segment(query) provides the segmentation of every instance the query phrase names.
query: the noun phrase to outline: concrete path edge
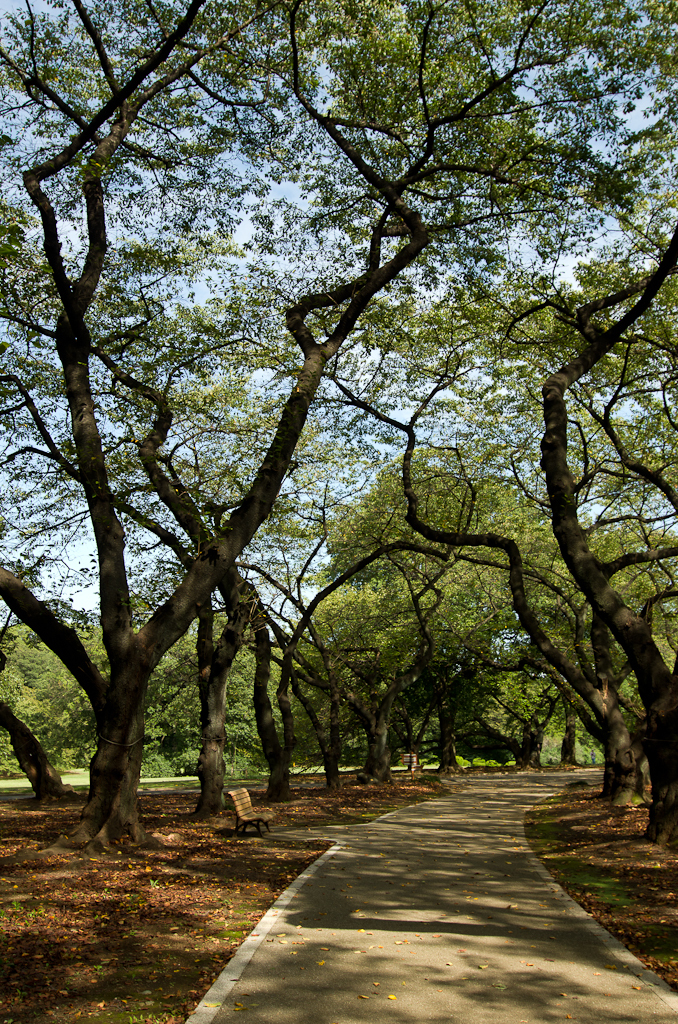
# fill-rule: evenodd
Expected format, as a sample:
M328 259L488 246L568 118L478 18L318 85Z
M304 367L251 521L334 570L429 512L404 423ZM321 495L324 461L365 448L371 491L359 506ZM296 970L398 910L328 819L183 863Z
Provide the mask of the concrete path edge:
M303 886L323 865L329 859L342 849L344 844L335 843L303 871L275 901L264 915L255 928L243 941L234 955L192 1013L187 1019L186 1024L210 1024L261 944L277 921L280 914L289 904Z
M605 928L566 892L532 850L527 839L523 823L522 827L529 859L532 863L535 870L554 891L560 894L561 900L568 904L572 914L580 919L585 927L601 941L623 963L627 964L644 983L652 986L656 993L671 1010L678 1013L678 993L671 989L669 985L654 972L650 970L622 943Z

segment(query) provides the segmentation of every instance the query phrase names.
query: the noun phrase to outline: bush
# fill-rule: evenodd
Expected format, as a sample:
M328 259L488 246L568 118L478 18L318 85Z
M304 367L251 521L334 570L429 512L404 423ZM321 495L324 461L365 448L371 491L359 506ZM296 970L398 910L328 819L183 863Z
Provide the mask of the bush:
M143 760L141 770L141 778L156 778L173 777L175 773L174 767L171 761L161 753L156 751L145 754Z

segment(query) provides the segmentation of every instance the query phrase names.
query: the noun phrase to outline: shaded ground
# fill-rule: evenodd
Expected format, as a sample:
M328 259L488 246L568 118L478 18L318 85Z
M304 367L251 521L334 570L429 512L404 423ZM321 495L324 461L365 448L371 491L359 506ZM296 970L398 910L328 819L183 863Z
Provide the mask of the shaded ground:
M648 810L643 807L616 807L587 789L572 788L545 801L526 815L526 833L531 845L544 864L566 891L626 946L648 967L656 972L674 989L678 991L678 849L657 847L643 839L648 819Z
M252 835L235 838L230 811L204 822L191 819L195 794L142 797L144 824L164 843L161 850L148 850L125 844L97 858L59 856L13 864L1 860L21 849L46 847L57 835L70 832L79 818L79 804L41 806L32 800L0 803L0 1021L15 1024L62 1024L90 1016L103 1024L181 1024L248 933L278 895L328 845L321 841L283 843ZM387 787L344 787L338 794L304 788L293 792L294 803L275 807L274 827L362 821L440 793L439 783L418 776ZM263 794L252 791L254 805Z
M246 1011L248 1024L407 1024L418 1021L440 1024L617 1024L676 1024L678 996L653 984L657 980L606 931L600 928L568 897L530 853L523 831L524 814L540 800L574 781L567 772L518 772L509 774L459 775L450 779L446 795L357 826L311 830L318 837L335 839L337 846L293 896L248 943L247 962L241 973L227 969L207 998L193 1024L233 1024L233 1011ZM583 768L576 776L598 785L602 772ZM309 829L295 829L287 838L310 838Z

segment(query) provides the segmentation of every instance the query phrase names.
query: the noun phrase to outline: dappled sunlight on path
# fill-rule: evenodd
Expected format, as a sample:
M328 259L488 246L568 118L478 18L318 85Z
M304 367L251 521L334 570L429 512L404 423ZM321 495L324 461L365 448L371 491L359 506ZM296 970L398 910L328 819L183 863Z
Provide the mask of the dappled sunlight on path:
M273 917L274 925L263 938L239 980L228 991L229 968L222 975L222 986L206 997L192 1024L226 1024L234 1010L247 1007L250 1024L359 1024L421 1020L465 1024L535 1024L571 1019L586 1024L595 1022L676 1021L678 997L652 983L657 980L579 909L546 873L526 846L522 824L525 809L574 779L572 773L532 775L499 775L452 780L448 796L391 813L371 823L311 830L314 837L329 837L342 847L323 859L317 870ZM280 838L309 838L309 830L285 829Z

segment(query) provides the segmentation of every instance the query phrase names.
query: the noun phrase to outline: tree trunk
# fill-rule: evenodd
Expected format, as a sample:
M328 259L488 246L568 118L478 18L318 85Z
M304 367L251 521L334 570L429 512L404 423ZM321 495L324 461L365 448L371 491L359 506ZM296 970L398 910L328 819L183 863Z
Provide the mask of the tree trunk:
M7 704L0 701L0 726L8 732L13 750L21 769L26 775L38 800L59 799L74 792L73 787L64 785L59 774L50 763L39 741L27 726L17 718Z
M439 762L438 772L443 775L459 770L456 752L455 719L456 714L450 710L448 693L444 692L442 684L436 679L435 687L437 708L440 732L439 755Z
M290 800L289 773L291 754L294 744L294 736L289 722L284 720L285 744L281 745L277 732L268 692L268 686L270 678L271 652L270 633L260 617L255 623L256 665L253 696L257 729L263 749L270 770L266 799L276 803ZM287 699L287 719L292 718ZM279 694L279 706L281 702Z
M523 722L523 731L521 749L521 756L522 766L537 769L541 767L541 753L543 745L544 731L544 726L539 721L535 711L527 721Z
M568 569L595 611L606 624L623 650L636 676L640 696L647 713L647 729L644 745L652 780L652 803L646 836L651 842L667 843L678 830L678 758L675 753L678 733L678 677L666 662L654 638L648 621L628 607L609 581L618 569L614 563L605 566L591 549L587 537L578 520L574 478L567 460L569 418L565 400L566 391L608 353L623 329L648 307L661 283L674 266L678 235L674 237L644 295L634 307L637 312L618 322L616 336L614 328L601 335L587 322L587 346L546 381L542 390L544 405L544 429L541 466L544 470L552 513L553 531ZM621 445L618 449L622 463L637 469Z
M560 759L561 764L566 765L576 765L576 730L577 714L572 704L563 696L562 700L565 716L565 730L561 746Z
M606 730L604 747L605 765L603 791L602 796L610 798L613 804L617 805L645 803L645 776L647 766L642 744L643 729L631 739L621 713L617 707L617 713L613 714Z
M197 646L202 739L198 768L201 790L195 812L196 816L209 816L217 814L223 807L223 795L225 768L224 753L226 742L225 722L226 712L226 688L232 664L242 644L248 609L246 603L241 600L242 582L235 571L230 571L220 589L226 603L227 623L216 646L213 645L213 633L214 617L211 599L202 606L199 613Z
M359 712L367 738L368 746L368 751L364 769L365 774L379 782L392 782L391 767L391 751L388 745L388 733L391 711L393 702L398 694L395 684L392 684L380 702L376 711L368 712L364 708Z
M273 802L282 802L290 799L290 786L289 771L292 755L296 742L294 723L294 718L288 691L288 683L283 679L277 688L276 696L281 716L283 728L283 742L277 771L272 773L267 792L266 797Z
M333 789L341 788L342 783L339 767L342 751L342 744L340 726L340 713L341 695L334 672L330 671L330 731L329 756L325 766L326 777L328 788Z
M97 716L98 747L90 763L90 787L87 802L82 813L80 823L71 837L75 843L90 840L104 846L127 835L135 842L144 842L147 836L140 822L137 796L143 752L144 713L141 695L134 704L128 699L120 714L116 715L108 702L102 716Z
M337 789L341 787L341 781L339 769L339 761L341 754L341 741L339 731L338 701L331 699L330 708L330 726L329 735L311 702L300 687L297 675L293 672L291 677L293 692L304 708L314 729L323 760L327 789Z
M364 773L379 782L392 782L391 767L391 751L387 743L388 729L388 724L381 715L375 717L374 729L366 729L368 744L368 752L364 768Z

